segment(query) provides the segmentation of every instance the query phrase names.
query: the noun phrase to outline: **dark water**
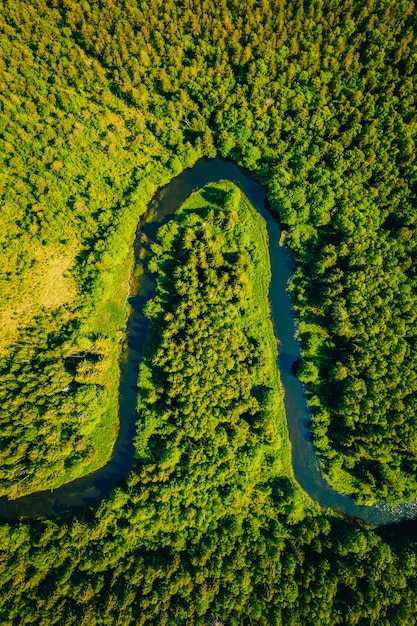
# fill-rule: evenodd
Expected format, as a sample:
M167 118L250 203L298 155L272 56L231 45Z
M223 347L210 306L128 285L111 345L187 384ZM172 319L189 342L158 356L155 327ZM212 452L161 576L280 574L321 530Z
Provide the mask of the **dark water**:
M301 487L324 508L331 509L363 520L374 525L381 526L414 518L417 514L417 503L407 503L393 507L382 503L371 506L356 505L349 496L342 495L331 489L320 473L308 426L310 416L303 385L291 373L292 364L301 357L292 307L286 287L293 273L294 265L287 249L279 247L280 229L265 207L265 190L240 168L231 162L217 158L210 160L202 159L191 169L184 172L162 189L150 204L146 221L140 225L135 244L135 256L140 249L148 250L159 226L167 221L193 190L200 188L209 182L225 179L233 181L245 194L266 220L270 244L272 279L269 295L275 332L279 345L279 363L281 378L285 391L285 404L292 451L294 474ZM133 440L136 417L136 384L141 356L148 325L142 313L142 306L153 293L154 285L152 277L146 271L135 290L136 295L131 298L132 311L127 325L126 346L121 365L121 378L119 399L120 429L112 457L108 464L94 473L65 485L53 491L40 492L11 501L0 497L0 517L4 519L49 517L98 502L109 493L116 483L125 477L133 462Z

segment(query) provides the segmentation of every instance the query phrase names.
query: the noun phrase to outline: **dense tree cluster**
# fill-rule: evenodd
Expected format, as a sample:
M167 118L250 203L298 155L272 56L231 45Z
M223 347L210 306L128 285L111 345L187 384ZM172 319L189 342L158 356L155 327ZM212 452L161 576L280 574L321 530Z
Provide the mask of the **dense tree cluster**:
M13 496L55 486L100 466L111 453L117 420L118 364L127 313L128 284L133 262L132 245L137 221L157 188L201 157L218 151L250 169L267 188L270 204L281 220L298 265L293 290L304 354L299 376L308 384L314 439L325 473L338 489L355 493L359 499L396 501L416 497L416 307L415 5L407 0L370 2L346 0L217 0L145 1L0 0L0 280L1 492ZM224 341L228 322L246 316L249 254L221 254L213 220L208 241L202 237L201 211L194 211L189 258L185 240L178 243L185 266L169 279L169 259L156 261L164 289L147 311L162 323L166 339L154 332L141 381L141 408L136 463L126 482L97 509L72 518L0 528L2 621L9 624L211 623L216 617L228 624L413 624L417 613L415 544L383 539L355 524L317 516L306 505L285 468L285 436L280 449L267 410L273 387L255 380L263 371L265 352L232 324L242 354ZM211 283L219 284L230 304L223 318L192 329L208 350L200 356L183 333L207 304L191 286L202 279L208 290ZM213 336L224 383L219 389L203 384L235 426L226 427L220 414L209 417L197 392L180 400L205 369L218 381L207 341ZM173 425L196 410L200 418L183 432ZM170 226L162 237L166 247L181 226ZM174 319L158 317L166 303L179 315ZM167 336L174 337L184 352L173 351ZM199 495L199 506L190 506L190 497ZM211 443L215 459L204 446L205 438Z
M416 280L412 259L415 255L415 29L413 3L384 1L374 5L350 2L267 2L244 5L239 2L139 2L61 3L55 7L41 0L29 3L3 2L1 44L4 199L2 318L0 344L3 373L9 371L11 361L24 362L27 342L35 342L38 362L48 353L49 335L64 337L63 348L51 357L64 378L77 382L64 363L65 357L91 347L97 337L106 343L108 374L98 372L103 354L80 366L109 398L117 385L116 327L123 326L130 260L129 251L136 219L157 186L200 156L219 150L251 169L267 185L270 201L286 228L300 268L294 286L305 358L301 375L311 383L314 437L326 473L334 485L364 498L396 501L417 495L415 426L416 364L415 316ZM6 440L11 450L6 490L16 490L25 456L35 457L35 451ZM15 391L9 389L4 418L19 440L25 438L10 414L22 415ZM96 425L106 415L107 456L114 438L115 402L112 407L91 412ZM33 478L47 472L43 485L49 487L48 456L30 467L25 489L31 491L43 482ZM23 376L18 392L40 404L43 394ZM100 448L95 435L78 442L87 463L88 450ZM46 409L61 424L58 395ZM67 437L59 426L54 438L63 449ZM115 295L115 285L126 284L122 297ZM78 430L76 414L71 412L72 429ZM29 330L45 325L45 334ZM52 332L51 315L58 330Z
M285 417L276 390L275 348L266 297L269 274L264 223L232 184L208 185L184 204L175 221L162 228L153 267L159 271L156 297L148 307L152 328L140 377L139 424L136 461L128 478L95 510L85 510L73 518L0 527L1 575L0 614L3 623L51 625L182 624L275 625L393 624L412 623L416 613L416 562L413 535L395 542L357 524L323 515L307 502L291 476L288 449L277 443L276 431L284 433ZM222 330L233 319L233 342L225 342ZM203 309L211 292L213 301L209 318ZM173 349L180 339L187 348L180 352ZM191 280L184 285L184 271ZM215 359L223 375L218 377ZM213 282L213 272L221 279Z
M58 14L43 5L1 2L0 61L0 127L2 183L1 194L0 402L2 407L0 493L14 497L42 489L52 488L102 466L111 453L117 429L118 358L127 315L126 300L133 259L132 246L137 221L157 186L175 172L162 166L160 157L170 153L160 145L155 134L146 129L142 114L113 95L102 68L88 57L54 21ZM198 156L188 144L183 166Z
M287 445L281 450L282 440L286 441L284 407L280 397L276 362L277 354L267 300L270 274L266 244L266 229L259 216L231 182L207 185L203 191L191 196L176 218L160 229L160 243L155 245L152 266L158 273L156 294L145 309L151 320L147 352L139 376L139 414L135 446L138 457L147 469L153 490L162 489L161 500L172 506L171 494L176 492L176 474L187 468L188 516L206 515L209 507L232 508L259 497L270 474L285 450L285 467L291 467ZM211 474L214 481L206 481Z

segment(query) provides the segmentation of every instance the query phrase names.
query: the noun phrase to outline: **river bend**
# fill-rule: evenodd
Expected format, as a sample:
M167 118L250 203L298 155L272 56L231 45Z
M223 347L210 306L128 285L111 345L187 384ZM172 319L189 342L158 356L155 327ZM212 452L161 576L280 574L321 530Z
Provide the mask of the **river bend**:
M151 203L146 217L138 229L135 245L136 259L140 248L154 241L157 229L172 217L176 210L193 191L209 183L224 179L233 181L244 193L267 222L272 275L269 296L275 332L279 347L279 364L281 379L285 392L285 404L289 433L292 446L292 458L295 477L303 489L324 509L330 509L362 520L378 527L411 519L417 516L417 502L406 503L393 507L383 503L367 506L355 504L349 496L338 493L330 487L321 475L309 429L310 414L303 385L292 373L292 364L301 357L299 342L296 338L295 318L287 287L295 267L288 250L278 245L280 234L279 226L265 207L266 191L247 173L232 162L216 158L211 160L202 159L192 168L185 171L160 190ZM120 428L111 459L104 467L91 474L66 484L57 489L35 493L13 500L0 497L0 518L6 520L50 517L96 503L106 496L116 484L126 476L132 465L134 453L133 442L136 418L136 384L139 365L149 323L142 313L143 305L152 295L155 287L152 275L146 272L130 298L131 312L127 325L126 347L121 360L121 379L119 393Z

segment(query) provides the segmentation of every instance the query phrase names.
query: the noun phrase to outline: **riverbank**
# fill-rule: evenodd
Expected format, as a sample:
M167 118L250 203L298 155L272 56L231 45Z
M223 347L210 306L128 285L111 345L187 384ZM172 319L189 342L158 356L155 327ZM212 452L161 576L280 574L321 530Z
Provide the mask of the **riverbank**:
M300 348L295 336L294 314L287 289L294 267L289 250L279 247L280 231L278 225L265 208L265 190L247 173L232 162L218 158L208 160L202 159L193 167L174 179L154 197L148 208L153 221L144 223L138 231L137 238L144 236L153 241L159 225L168 221L193 190L220 179L229 179L237 185L266 220L268 229L272 275L270 297L276 335L279 345L279 359L282 380L285 390L285 403L292 448L292 462L296 479L313 500L317 501L323 509L329 509L364 520L373 525L383 525L414 518L416 514L416 507L414 503L391 507L382 503L371 507L355 505L349 496L344 496L332 490L322 477L318 467L309 429L309 412L303 385L292 373L292 365L300 356ZM132 311L127 327L126 342L130 351L122 365L120 403L120 431L114 454L109 464L94 474L65 485L53 492L42 492L11 502L0 498L0 514L3 518L53 516L63 511L71 511L98 501L108 494L118 480L122 482L131 465L134 451L132 445L136 415L136 382L142 347L146 334L146 321L142 314L142 307L151 295L153 288L153 277L145 270L137 297L132 299Z

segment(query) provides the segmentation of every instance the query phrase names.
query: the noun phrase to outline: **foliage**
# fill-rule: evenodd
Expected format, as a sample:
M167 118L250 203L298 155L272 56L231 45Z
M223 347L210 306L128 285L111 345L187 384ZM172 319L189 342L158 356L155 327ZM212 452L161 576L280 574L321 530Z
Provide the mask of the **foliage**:
M58 333L68 348L64 356L77 352L79 344L91 345L97 335L108 339L111 377L98 383L109 391L117 387L115 328L123 325L134 225L155 187L193 162L203 152L211 156L217 149L251 169L267 185L271 205L289 228L289 241L300 267L293 286L310 386L315 441L324 469L334 485L368 499L397 501L417 496L415 428L415 312L416 277L411 260L415 252L415 197L414 16L412 3L383 1L372 7L361 3L320 1L301 6L285 3L244 6L234 2L190 6L179 3L114 3L108 0L96 5L69 2L53 9L42 0L28 4L5 2L2 12L3 175L5 183L3 245L2 339L5 373L22 332L45 353L45 341L32 335L28 327L41 325L48 312L63 317ZM118 320L103 326L99 302L110 305L117 298ZM110 451L116 417L114 408L106 413L108 441L102 463ZM25 490L36 489L32 471ZM122 272L123 294L114 295ZM47 462L35 466L39 475L47 470ZM8 406L20 415L13 398ZM4 418L9 426L13 421L8 411ZM15 435L19 441L23 434L18 426Z
M281 444L288 439L282 398L279 392L276 347L267 299L270 274L265 223L232 183L209 184L191 196L174 218L158 231L159 243L154 245L155 255L151 263L157 274L156 295L147 305L146 311L151 320L146 356L140 367L138 421L135 447L146 477L141 476L138 489L151 482L153 495L160 489L161 506L174 506L170 496L179 477L188 474L181 481L187 488L187 508L192 519L213 505L228 512L257 498L273 475L291 475L291 462L288 447Z
M151 324L146 357L141 368L137 459L126 481L94 510L85 510L75 517L0 528L2 556L0 614L7 624L214 624L357 624L364 620L373 625L401 623L416 614L416 562L412 535L407 543L393 541L355 523L320 515L303 497L291 474L287 452L277 443L276 431L283 428L282 402L277 395L276 353L266 298L269 274L265 224L231 183L211 184L185 202L176 219L160 229L160 241L155 247L154 267L159 272L155 298L148 306ZM229 323L233 341L225 342L223 330ZM213 296L209 316L204 310L210 292ZM181 340L189 349L174 350Z
M7 4L2 8L1 59L2 196L0 338L0 397L2 408L0 493L15 497L39 490L52 488L101 467L110 456L117 431L118 360L127 314L126 302L133 261L132 245L137 222L157 186L173 172L156 163L162 153L167 161L169 153L161 148L156 137L145 128L143 117L114 96L98 63L92 61L55 22L56 12L43 16L46 6ZM152 173L145 170L153 158ZM190 149L182 164L194 154Z
M298 264L293 290L305 358L300 375L307 381L313 415L314 440L327 475L336 486L367 500L416 498L416 275L413 260L416 252L415 79L415 3L337 0L241 2L228 0L98 2L0 0L1 315L0 348L2 427L0 483L4 494L15 495L52 487L102 465L111 452L117 418L118 357L127 313L128 282L133 262L131 248L137 221L156 188L204 154L213 155L216 149L250 169L267 186L270 203L284 225ZM215 618L229 624L415 624L416 573L414 537L382 538L357 524L305 511L286 471L285 454L263 469L271 435L262 416L259 432L248 428L248 443L235 441L235 457L228 459L219 442L230 435L217 417L205 425L201 406L193 406L203 418L190 436L173 429L178 440L163 438L153 410L164 411L161 392L149 366L142 372L141 386L155 387L155 404L143 409L136 464L126 482L94 511L85 511L72 518L1 527L1 619L8 624L204 624ZM230 384L231 402L243 393L243 382L258 374L235 359L241 378ZM209 458L198 437L207 436L222 460ZM189 504L197 484L202 487L200 508ZM228 477L234 499L223 505ZM203 456L201 468L192 450L194 439ZM237 427L242 431L245 420L234 407ZM154 332L155 355L164 360ZM216 326L213 339L221 341L221 327ZM173 432L172 415L165 423ZM228 400L224 391L215 400Z

